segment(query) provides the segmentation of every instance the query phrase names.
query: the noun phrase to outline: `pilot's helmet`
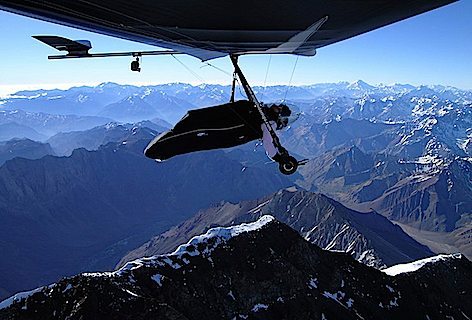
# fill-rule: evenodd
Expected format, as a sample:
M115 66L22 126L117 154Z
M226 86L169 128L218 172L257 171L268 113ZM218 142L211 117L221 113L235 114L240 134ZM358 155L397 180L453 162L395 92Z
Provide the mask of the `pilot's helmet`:
M300 116L301 114L300 109L296 106L292 104L288 104L284 102L285 103L282 103L278 104L279 110L277 122L277 130L281 130L282 129L287 128L293 124Z
M279 130L284 128L288 126L289 124L290 117L292 113L292 112L289 107L285 104L280 104L279 106L278 104L279 109L277 123L277 129Z

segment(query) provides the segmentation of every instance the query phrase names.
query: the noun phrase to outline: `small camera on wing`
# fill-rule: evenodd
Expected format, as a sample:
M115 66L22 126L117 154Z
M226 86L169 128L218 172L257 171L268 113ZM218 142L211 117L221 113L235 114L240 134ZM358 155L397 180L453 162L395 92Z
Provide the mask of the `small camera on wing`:
M136 57L136 60L131 62L131 71L133 71L140 72L141 70L140 66L139 57Z

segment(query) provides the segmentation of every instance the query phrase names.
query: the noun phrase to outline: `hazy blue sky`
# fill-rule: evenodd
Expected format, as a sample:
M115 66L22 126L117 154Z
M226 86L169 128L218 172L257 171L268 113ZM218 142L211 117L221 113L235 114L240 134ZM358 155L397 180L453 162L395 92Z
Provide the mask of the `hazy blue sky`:
M299 57L292 84L308 84L325 82L354 81L360 79L372 84L386 83L437 84L449 85L472 90L472 0L462 0L456 3L333 45L319 50L317 56L309 58ZM73 39L88 39L92 41L94 52L153 50L157 48L43 22L0 11L0 39L2 46L0 53L0 94L23 88L35 88L68 87L80 84L94 84L110 81L126 84L153 84L173 82L185 82L195 84L202 82L229 84L231 80L229 76L191 57L179 56L180 60L199 76L194 76L172 57L144 57L141 74L129 71L130 57L48 61L47 56L57 52L32 38L31 35L59 35ZM287 55L273 55L266 81L267 85L288 84L296 57ZM264 84L269 56L247 56L239 60L251 84ZM227 57L209 62L231 73L232 69Z

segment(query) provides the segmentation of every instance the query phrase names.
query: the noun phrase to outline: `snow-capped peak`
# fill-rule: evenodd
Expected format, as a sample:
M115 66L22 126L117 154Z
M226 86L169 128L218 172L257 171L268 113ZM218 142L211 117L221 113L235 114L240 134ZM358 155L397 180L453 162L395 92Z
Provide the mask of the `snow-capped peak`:
M244 223L239 225L227 227L219 227L213 228L209 230L203 235L195 236L186 244L180 246L171 254L180 256L185 253L189 253L188 249L190 246L197 247L201 243L208 243L212 238L216 238L223 241L226 241L243 233L255 231L263 227L276 219L272 216L268 215L264 215L258 220L254 222L250 223Z
M382 270L381 271L391 276L395 276L402 273L412 272L416 271L421 268L427 264L431 263L435 263L439 261L445 261L453 259L461 259L463 254L457 253L453 254L445 255L444 254L431 257L409 263L396 265Z
M256 221L251 223L243 223L239 225L227 227L218 227L209 229L205 234L193 237L190 241L185 244L179 246L173 253L149 257L143 258L128 262L120 269L114 272L84 273L85 276L99 277L118 276L129 270L134 270L143 266L164 265L168 265L175 269L179 269L183 263L187 265L188 261L183 255L194 256L200 255L207 258L211 252L218 246L226 242L230 239L247 232L252 232L260 229L276 219L272 216L268 215L264 215Z
M96 86L96 88L109 88L119 86L119 84L112 82L104 82Z
M361 90L370 90L374 88L374 87L365 82L361 80L357 80L357 81L352 83L347 86L348 89Z
M4 309L9 307L14 303L27 298L38 292L39 292L45 288L51 288L55 286L55 284L52 284L48 286L39 287L35 289L28 291L20 292L3 301L0 301L0 310Z

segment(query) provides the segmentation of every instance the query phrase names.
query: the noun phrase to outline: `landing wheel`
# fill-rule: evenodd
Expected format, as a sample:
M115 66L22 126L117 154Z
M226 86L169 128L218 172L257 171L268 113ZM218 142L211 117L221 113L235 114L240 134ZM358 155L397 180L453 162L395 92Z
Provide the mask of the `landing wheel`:
M286 157L279 162L279 169L282 174L289 175L295 173L298 167L298 162L294 157L290 156L289 156L287 157Z

